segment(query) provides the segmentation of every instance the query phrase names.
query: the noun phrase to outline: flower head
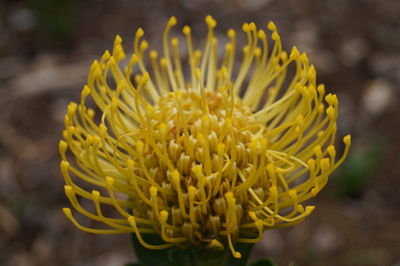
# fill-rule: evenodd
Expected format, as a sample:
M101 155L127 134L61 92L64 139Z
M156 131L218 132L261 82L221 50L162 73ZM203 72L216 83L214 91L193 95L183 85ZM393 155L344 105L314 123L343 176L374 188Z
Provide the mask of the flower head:
M94 233L113 233L130 232L135 234L142 245L151 249L160 249L178 245L202 245L218 249L229 248L234 257L241 257L234 247L235 242L251 243L260 241L265 229L296 225L311 213L315 206L306 206L302 203L317 194L326 184L329 176L345 159L350 145L350 135L344 138L345 152L338 161L334 145L337 128L338 100L335 94L325 94L324 86L316 84L316 72L306 56L293 47L290 54L283 50L276 26L270 21L268 34L253 23L243 23L243 30L247 36L247 43L242 49L241 53L237 52L235 31L230 29L223 59L217 58L217 40L213 33L217 22L210 16L206 16L208 31L205 47L202 51L195 49L189 25L182 28L186 39L187 59L181 60L179 39L168 36L177 19L171 17L163 34L163 52L161 58L156 51L147 52L149 44L143 39L143 29L137 29L130 61L126 60L121 38L117 35L112 53L106 51L100 60L93 63L79 103L70 103L65 119L65 128L59 147L62 158L61 170L66 182L65 192L73 207L79 212L93 220L105 224L109 229L93 229L79 224L68 207L63 209L66 216L80 229ZM159 234L165 244L146 243L142 234ZM85 198L94 203L93 213L80 204L79 198ZM108 217L103 208L108 205L115 209L117 216ZM69 149L77 161L70 164L65 153ZM100 114L96 116L94 110L87 106L93 101ZM241 64L235 67L235 55L241 54ZM152 61L150 70L146 60Z

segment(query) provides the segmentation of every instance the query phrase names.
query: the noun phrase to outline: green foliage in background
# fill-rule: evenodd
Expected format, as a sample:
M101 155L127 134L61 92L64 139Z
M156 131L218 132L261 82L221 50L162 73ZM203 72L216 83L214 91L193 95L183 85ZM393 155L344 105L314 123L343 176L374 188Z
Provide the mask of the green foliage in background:
M352 198L357 198L361 197L367 182L377 171L379 165L383 158L385 151L385 142L380 138L376 137L363 149L357 149L357 147L351 150L347 159L343 166L337 175L336 186L337 191L340 195Z
M70 40L72 36L73 26L73 5L75 1L67 0L28 0L28 3L35 15L39 28L51 37L53 40L61 42Z

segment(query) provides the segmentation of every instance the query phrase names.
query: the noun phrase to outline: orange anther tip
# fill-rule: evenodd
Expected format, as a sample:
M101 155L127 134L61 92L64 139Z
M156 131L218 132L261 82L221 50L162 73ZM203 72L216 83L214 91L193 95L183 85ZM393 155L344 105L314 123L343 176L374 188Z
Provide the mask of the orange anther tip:
M118 106L119 102L119 99L115 97L112 97L112 103L115 107Z
M131 64L135 64L138 60L138 58L136 54L132 54L130 61Z
M313 150L315 154L321 154L321 147L322 146L318 145L316 146L315 146Z
M100 192L96 190L93 190L92 192L92 196L95 198L99 198L100 196Z
M331 117L333 117L335 113L335 109L331 106L329 106L326 110L326 114Z
M302 63L308 65L309 60L308 59L307 55L304 53L303 52L300 56L300 61L301 59Z
M330 145L327 149L329 153L334 153L335 151L335 147L332 145Z
M296 122L298 123L302 123L304 119L303 115L301 114L299 114L296 118Z
M145 84L145 82L149 81L150 77L149 73L147 72L145 72L142 77L142 80Z
M189 195L193 195L194 196L195 191L196 193L196 188L193 186L189 186L188 190L189 194Z
M235 31L233 29L229 29L227 33L228 37L232 39L233 38L235 37Z
M129 216L127 220L128 220L128 221L132 226L136 226L136 222L134 217L133 216Z
M249 24L248 23L244 23L242 26L242 30L245 32L248 32L249 30Z
M175 16L172 16L169 20L168 24L171 26L174 26L177 22L177 20Z
M108 62L110 66L114 66L116 64L116 60L115 60L114 56L111 56Z
M216 25L216 20L214 20L214 19L211 15L207 15L205 18L205 21L209 27L214 28Z
M308 206L305 208L305 212L308 214L310 214L315 208L315 206Z
M60 165L63 171L64 170L68 170L69 166L70 165L68 161L63 161L65 160L61 161Z
M323 158L321 161L321 169L323 170L327 170L329 168L330 164L330 159L328 158Z
M150 190L150 193L152 196L156 196L158 192L158 189L156 187L152 186L151 186L149 190Z
M88 145L92 144L93 140L93 136L91 135L87 135L85 141Z
M266 35L264 31L263 30L259 30L257 34L258 36L258 38L263 39L267 36Z
M153 50L150 52L150 58L152 59L156 59L158 55L157 51Z
M121 36L117 34L115 38L115 42L117 43L121 43L122 41L122 40Z
M99 66L99 62L96 60L95 59L91 65L91 70L94 70L98 68ZM105 55L104 53L103 58Z
M138 28L137 32L136 33L136 37L140 37L144 35L144 32L142 28Z
M225 193L225 197L228 201L229 200L234 198L233 194L234 193L230 191Z
M145 50L147 49L149 45L147 41L146 42L145 40L141 42L140 46L140 50L144 51Z
M272 31L276 31L277 29L276 25L271 21L268 23L268 29Z
M271 186L269 190L271 194L276 195L278 192L278 188L275 186Z
M230 52L231 51L233 50L233 45L231 43L227 43L225 46L225 49Z
M305 211L303 206L300 204L299 203L296 207L296 210L301 213L303 213Z
M68 105L67 110L69 116L70 114L70 116L74 114L76 112L77 108L77 104L73 102L72 102Z
M101 130L107 130L107 127L102 123L100 123L99 128Z
M179 185L180 181L180 176L178 171L177 170L173 170L171 173L171 177L172 181L173 182L178 185Z
M224 249L224 247L218 240L214 239L212 239L210 243L212 246L222 249Z
M191 34L191 30L190 26L187 26L187 25L183 27L183 30L182 30L185 35L187 35Z
M165 222L168 218L169 214L166 210L162 210L161 212L160 210L160 214L161 218L160 216L161 220L163 220Z
M164 67L167 65L167 62L165 58L161 58L160 60L160 64L163 68Z
M66 150L68 146L68 144L63 140L62 139L59 143L59 149L61 153L64 153Z
M62 208L63 212L67 217L68 218L72 217L72 213L70 208L63 208L63 210Z
M253 22L252 21L249 25L249 29L253 31L257 30L256 29L256 24Z
M196 58L200 58L202 54L201 50L195 50L194 55Z
M135 162L133 160L129 159L127 162L127 169L128 167L129 171L132 171L134 166L135 166Z
M85 97L89 95L91 91L89 86L85 85L82 92L82 97Z
M325 101L328 103L332 103L333 99L333 97L332 93L330 93L325 96Z
M87 113L89 117L93 118L95 114L95 111L93 109L89 108L88 107Z
M297 47L294 46L291 51L290 56L290 58L295 59L299 56L299 52L297 48Z
M106 50L103 55L102 57L102 61L105 60L109 59L111 55L109 51L110 50Z
M111 177L107 176L106 179L106 184L112 186L114 183L114 179Z
M196 174L201 174L202 173L202 169L201 165L196 165L192 167L192 171Z
M319 190L316 188L312 188L311 191L312 195L315 196L317 195Z
M266 166L267 171L273 171L274 169L274 165L271 163Z
M276 41L278 41L280 38L279 34L277 32L273 32L271 36L272 39Z
M283 51L280 55L281 60L285 62L287 60L288 56L286 51Z
M173 46L177 46L179 44L179 40L177 38L173 38L171 39L171 43Z
M315 168L315 160L313 159L311 159L307 161L307 166L308 164L309 168Z

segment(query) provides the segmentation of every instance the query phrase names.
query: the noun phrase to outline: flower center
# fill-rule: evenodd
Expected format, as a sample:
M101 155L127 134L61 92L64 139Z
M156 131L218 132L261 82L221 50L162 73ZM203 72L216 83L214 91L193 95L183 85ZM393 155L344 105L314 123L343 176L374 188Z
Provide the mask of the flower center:
M198 227L207 228L206 233L217 233L222 223L226 221L229 203L226 197L226 193L240 187L244 197L234 199L235 205L231 207L236 223L232 223L235 230L238 234L238 226L243 217L243 208L249 202L246 193L247 187L252 187L264 201L264 193L268 193L270 185L267 178L265 169L266 163L265 154L267 142L263 134L266 129L264 125L256 121L251 110L236 99L232 99L225 91L203 91L205 98L199 91L188 90L172 92L162 95L157 103L152 107L148 106L144 125L140 128L139 139L136 143L139 155L145 167L138 167L135 174L144 179L149 174L154 181L152 185L157 206L157 209L172 209L172 225L177 226L182 226L182 231L194 242L201 239L191 235ZM145 210L139 207L138 212L150 218L155 216L154 210ZM174 236L174 231L170 229L170 235ZM199 238L207 238L212 236L208 235ZM149 173L142 170L147 168ZM149 191L148 187L142 191Z

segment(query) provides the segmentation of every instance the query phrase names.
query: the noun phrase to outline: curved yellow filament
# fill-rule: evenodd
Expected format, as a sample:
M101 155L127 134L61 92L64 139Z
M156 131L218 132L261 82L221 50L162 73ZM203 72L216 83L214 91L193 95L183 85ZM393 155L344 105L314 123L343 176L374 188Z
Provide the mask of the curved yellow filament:
M264 230L297 225L313 212L315 206L306 206L304 202L318 194L328 182L329 175L341 165L347 156L351 145L351 135L343 137L344 150L341 156L335 147L339 102L337 96L327 92L323 84L317 84L316 68L310 63L306 54L293 47L290 53L284 50L276 25L270 21L267 25L269 32L259 28L252 22L243 24L242 29L247 38L240 64L235 67L237 39L235 30L229 28L223 58L218 59L219 41L216 32L217 21L211 16L206 16L207 36L202 50L196 50L191 28L187 25L182 28L187 50L186 59L180 52L182 46L179 37L171 35L172 27L178 23L172 16L165 28L162 39L162 53L152 50L148 53L149 43L143 39L144 31L139 27L134 38L132 55L127 60L121 37L117 35L111 53L107 51L90 66L88 78L78 102L69 103L64 119L63 140L59 142L60 166L65 182L64 191L73 208L87 218L105 225L109 229L97 229L84 226L77 221L68 207L63 209L65 216L77 227L86 232L103 234L122 233L134 233L139 243L150 249L162 249L174 246L198 245L221 250L228 247L234 258L240 258L241 254L235 248L236 243L255 243L261 240ZM142 234L159 234L164 243L157 245L146 242ZM81 200L93 202L94 211L81 204ZM104 208L115 208L111 218ZM151 67L145 66L148 55ZM69 160L69 153L74 157L75 161Z

